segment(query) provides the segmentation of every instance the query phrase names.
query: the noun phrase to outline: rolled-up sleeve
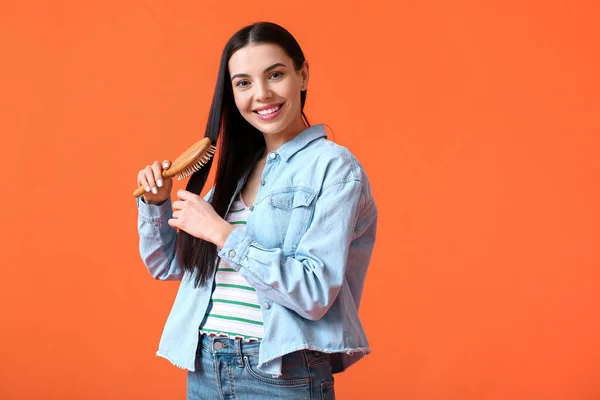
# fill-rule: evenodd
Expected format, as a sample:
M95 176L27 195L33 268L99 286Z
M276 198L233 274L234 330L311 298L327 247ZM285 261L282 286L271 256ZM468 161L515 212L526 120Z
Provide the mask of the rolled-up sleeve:
M157 280L181 280L183 274L183 270L178 264L175 254L176 238L177 234L175 229L168 225L168 221L171 217L172 213L172 204L170 198L160 205L154 205L146 204L141 198L137 198L138 215L139 253L150 274Z
M172 203L170 198L160 205L154 205L146 204L140 196L137 200L138 216L139 250L142 259L150 274L157 280L181 280L184 274L184 270L177 261L176 252L177 231L168 224L168 220L172 217ZM214 190L214 186L205 197L206 202L211 197Z

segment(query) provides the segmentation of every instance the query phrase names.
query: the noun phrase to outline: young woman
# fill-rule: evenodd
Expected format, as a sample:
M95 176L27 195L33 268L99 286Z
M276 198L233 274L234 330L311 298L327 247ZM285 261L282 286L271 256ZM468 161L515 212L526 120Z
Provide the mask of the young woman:
M375 239L377 211L366 174L358 161L347 149L328 140L323 125L310 126L304 112L310 70L299 44L288 31L273 23L256 23L235 33L224 49L205 135L221 147L214 186L203 200L199 195L206 181L212 162L192 175L185 190L177 191L177 199L171 203L172 181L161 181L161 172L170 162L155 162L139 172L137 180L147 191L137 202L139 213L140 254L150 273L159 280L182 280L160 342L157 354L188 370L187 387L188 399L334 399L334 376L371 352L357 312Z

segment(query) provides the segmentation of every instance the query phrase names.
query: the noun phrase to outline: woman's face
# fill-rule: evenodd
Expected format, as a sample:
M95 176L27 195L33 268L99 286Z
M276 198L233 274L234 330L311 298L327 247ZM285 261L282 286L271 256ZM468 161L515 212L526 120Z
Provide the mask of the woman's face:
M306 90L308 79L308 67L306 63L299 71L295 71L292 59L279 46L270 44L255 44L241 48L232 55L228 63L235 102L240 113L250 124L266 135L280 134L290 136L297 134L305 128L301 115L301 91Z

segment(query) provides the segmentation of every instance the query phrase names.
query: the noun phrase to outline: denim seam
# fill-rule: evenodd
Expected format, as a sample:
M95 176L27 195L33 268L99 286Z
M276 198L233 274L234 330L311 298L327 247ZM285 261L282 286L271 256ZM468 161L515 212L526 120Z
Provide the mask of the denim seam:
M361 189L359 201L359 206L357 212L355 213L355 217L353 222L353 226L355 227L352 232L352 240L356 239L355 233L356 234L358 230L358 221L361 214L364 209L366 209L367 205L367 201L366 196L362 190L363 189ZM362 199L364 199L364 203L362 207L360 207L360 203Z
M221 385L221 379L220 372L218 367L219 363L219 358L215 356L213 356L213 366L215 374L216 379L216 383L220 397L222 400L224 397Z
M232 363L228 361L227 363L229 376L230 384L231 389L234 400L236 398L235 391L235 385L234 378L232 370Z
M302 191L306 193L310 194L314 196L315 192L311 187L300 185L295 186L285 187L284 189L280 189L276 191L268 193L268 194L263 196L259 199L257 198L253 204L255 206L266 200L271 198L272 196L287 193L293 193L298 191Z
M321 191L320 195L321 195L327 190L332 187L352 182L356 182L361 183L362 181L353 177L346 177L348 178L338 179L326 185L324 185Z

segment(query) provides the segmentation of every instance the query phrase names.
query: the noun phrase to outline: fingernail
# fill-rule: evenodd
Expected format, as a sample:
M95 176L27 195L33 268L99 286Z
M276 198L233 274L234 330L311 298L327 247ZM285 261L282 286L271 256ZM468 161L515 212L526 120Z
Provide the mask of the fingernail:
M150 191L150 187L148 186L145 188L146 192L149 192Z
M157 194L158 192L157 188L155 187L152 188L152 193Z
M162 187L163 186L163 182L162 179L158 179L157 181L157 185L158 187Z
M169 167L169 163L164 163L163 166L163 168L168 168Z

